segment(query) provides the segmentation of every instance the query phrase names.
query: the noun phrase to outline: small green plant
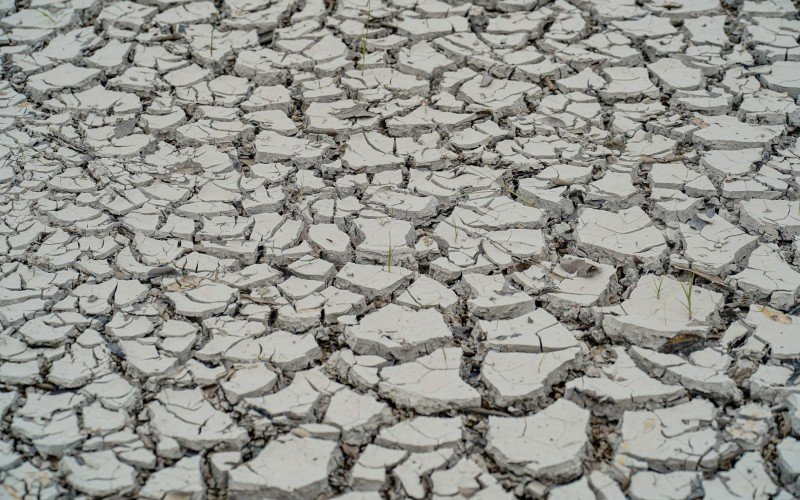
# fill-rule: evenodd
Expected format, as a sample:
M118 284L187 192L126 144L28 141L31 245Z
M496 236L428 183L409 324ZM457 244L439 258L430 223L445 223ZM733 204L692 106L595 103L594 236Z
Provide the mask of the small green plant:
M50 22L54 24L56 23L56 19L45 10L40 8L35 10L50 20Z
M390 274L392 271L393 255L394 249L394 245L392 244L391 237L391 233L389 233L389 246L387 252L387 270Z
M273 260L276 256L276 252L275 241L274 237L270 240L271 242L271 252L272 250L271 258L273 258Z
M657 283L655 281L653 285L656 293L656 299L660 299L661 292L663 287L664 278L662 277L663 278L659 279Z
M696 275L692 272L692 276L688 286L681 283L682 288L684 293L685 300L682 304L687 311L689 320L693 320L693 307L692 303L693 293L692 294Z
M370 29L371 19L371 0L367 4L367 18L365 22L359 42L359 46L360 60L361 71L363 72L366 64L367 48L367 34Z

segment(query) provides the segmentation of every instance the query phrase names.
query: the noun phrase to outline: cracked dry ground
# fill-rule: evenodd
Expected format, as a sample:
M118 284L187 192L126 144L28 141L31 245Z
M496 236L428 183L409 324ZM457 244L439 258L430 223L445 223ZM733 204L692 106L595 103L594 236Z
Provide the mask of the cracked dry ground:
M800 20L791 0L555 0L455 0L138 0L0 0L0 498L461 498L646 499L795 498L800 492L800 142Z

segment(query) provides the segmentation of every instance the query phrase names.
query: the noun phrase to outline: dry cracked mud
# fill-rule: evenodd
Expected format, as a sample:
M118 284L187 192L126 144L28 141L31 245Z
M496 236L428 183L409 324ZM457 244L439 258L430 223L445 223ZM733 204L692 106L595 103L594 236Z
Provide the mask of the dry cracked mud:
M793 0L0 0L0 497L26 500L59 498L230 499L526 498L587 499L798 498L800 481L800 4Z

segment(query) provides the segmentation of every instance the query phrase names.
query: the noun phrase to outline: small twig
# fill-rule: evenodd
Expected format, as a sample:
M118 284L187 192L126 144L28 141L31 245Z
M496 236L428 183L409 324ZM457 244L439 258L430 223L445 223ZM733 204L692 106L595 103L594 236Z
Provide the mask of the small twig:
M214 47L215 27L216 26L212 25L211 30L210 38L209 53L210 56L213 57Z
M555 92L557 89L556 85L553 83L549 76L544 76L544 81L550 91Z
M162 35L151 38L151 42L158 42L175 41L179 40L183 38L182 35L178 34L165 34L167 35Z
M482 408L478 407L472 407L470 408L466 408L467 411L478 414L491 416L512 417L512 415L508 413L497 410L487 409Z
M732 289L733 287L720 278L686 266L672 264L672 267L678 270L686 271L698 276L708 281L727 288Z
M667 163L684 160L685 159L684 155L669 154L662 158L656 158L649 156L643 156L640 162L642 164Z

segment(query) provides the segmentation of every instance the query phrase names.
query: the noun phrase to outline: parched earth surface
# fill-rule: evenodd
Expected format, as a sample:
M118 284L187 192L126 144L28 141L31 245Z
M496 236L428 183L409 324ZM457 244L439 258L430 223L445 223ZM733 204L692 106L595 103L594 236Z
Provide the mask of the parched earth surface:
M473 3L433 0L21 0L0 0L0 497L17 499L90 497L183 498L543 498L564 499L793 498L800 493L800 200L800 58L798 6L789 0L555 0L480 0Z

